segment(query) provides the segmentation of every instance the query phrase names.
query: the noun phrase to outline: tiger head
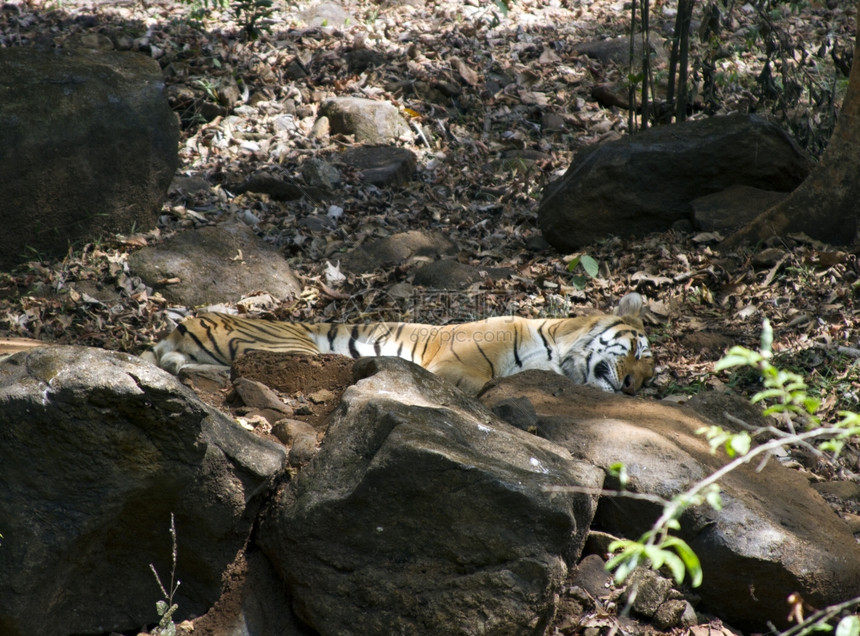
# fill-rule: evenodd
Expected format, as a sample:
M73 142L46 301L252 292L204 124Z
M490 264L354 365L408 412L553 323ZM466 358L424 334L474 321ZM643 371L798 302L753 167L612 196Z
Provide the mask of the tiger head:
M562 372L577 383L587 384L609 392L622 392L633 395L654 375L654 361L641 317L643 306L642 297L637 293L630 293L623 297L614 315L595 317L585 333L579 330L557 338L560 347Z

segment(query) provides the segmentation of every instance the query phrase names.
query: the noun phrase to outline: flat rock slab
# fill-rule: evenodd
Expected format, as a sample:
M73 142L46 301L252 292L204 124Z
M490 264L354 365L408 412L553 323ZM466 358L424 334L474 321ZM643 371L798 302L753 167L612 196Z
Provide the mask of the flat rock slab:
M154 227L178 163L179 123L167 103L160 66L152 58L134 53L40 50L29 47L0 48L0 228L0 270L41 257L63 257L71 244L89 242L107 233L122 233Z
M453 256L459 251L454 243L443 234L436 232L429 232L413 230L373 241L359 247L348 253L343 260L344 269L356 273L365 273L378 269L410 264L415 260L432 261L444 256Z
M693 200L738 185L788 193L804 180L811 167L810 161L786 133L776 126L757 116L733 115L652 128L639 134L606 143L578 154L563 177L546 187L538 212L539 225L546 240L559 250L572 251L610 235L628 236L668 230L678 221L691 220Z
M766 629L765 620L787 628L788 596L795 591L816 608L847 600L860 589L860 548L848 528L802 475L771 461L758 473L756 463L739 468L721 480L723 508L719 513L704 505L688 510L681 519L682 534L702 561L704 584L695 591L702 596L702 608L717 614L734 627L755 632ZM490 383L480 401L491 407L500 402L526 398L533 404L537 417L535 433L568 449L572 455L606 469L613 463L623 462L630 477L628 489L669 499L728 462L723 453L712 455L703 436L694 434L700 427L714 423L691 408L672 406L649 400L618 396L574 384L562 376L545 372L530 371ZM655 504L618 497L598 505L595 523L606 532L637 539L661 513ZM702 403L708 413L729 412L742 415L747 409L738 397L734 404Z
M498 280L506 278L513 274L513 270L506 268L481 268L451 259L441 259L422 266L416 270L413 281L414 284L432 289L442 289L453 290L464 289L486 277L493 280Z
M192 307L236 301L254 291L264 290L276 298L298 296L301 291L301 284L278 251L258 238L249 227L240 222L185 231L156 246L143 248L129 257L129 268L142 278L146 284L161 292L171 303Z

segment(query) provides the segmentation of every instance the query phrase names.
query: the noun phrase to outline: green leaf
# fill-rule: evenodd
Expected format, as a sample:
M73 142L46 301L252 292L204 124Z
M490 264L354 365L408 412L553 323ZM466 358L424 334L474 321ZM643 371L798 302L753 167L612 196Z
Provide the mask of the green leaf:
M156 604L157 612L159 616L164 616L167 612L169 608L168 603L163 600L159 600Z
M570 260L567 266L567 270L572 273L578 266L580 262L581 256L577 256Z
M665 554L665 558L666 564L672 574L672 576L676 583L680 585L684 580L686 572L686 568L684 563L681 558L675 554L667 551Z
M772 350L773 338L773 330L769 321L766 317L763 322L761 340L761 351L768 357Z
M646 545L643 550L644 556L651 562L651 566L654 570L661 568L666 560L667 556L671 556L672 554L656 546L650 546Z
M767 389L756 394L751 398L751 402L756 403L763 400L780 397L784 395L784 390L773 388L775 389Z
M732 436L729 440L727 450L731 449L730 456L734 456L736 454L742 456L749 452L752 440L749 434L745 431Z
M608 560L605 566L606 571L615 571L614 580L618 583L622 583L638 565L640 560L641 553L644 546L639 542L627 540L618 540L612 542L608 548L610 552L620 549L622 551Z
M701 584L703 576L700 561L695 553L686 542L679 538L673 536L666 539L663 543L664 547L671 547L678 555L682 561L685 568L690 577L692 587L697 587ZM676 580L679 584L681 581L676 578Z
M819 408L821 404L821 399L808 396L803 399L803 405L806 410L808 414L814 414Z
M709 489L705 496L706 501L713 509L718 511L722 509L722 501L719 488L715 484L715 488Z
M620 486L622 490L626 489L628 481L628 475L625 464L622 462L617 462L610 465L608 471L610 475L618 479Z
M832 439L834 440L828 440L821 442L818 446L819 450L826 452L831 452L835 455L839 455L844 446L844 442L838 440Z
M749 356L738 354L732 354L730 351L728 354L716 362L714 367L715 371L719 371L738 366L744 366L754 364L751 360Z
M860 636L860 616L856 615L848 616L841 619L836 628L835 632L835 636Z
M571 280L572 285L578 290L583 290L587 282L585 276L573 276Z
M592 278L597 278L599 271L599 265L597 261L592 257L587 254L581 256L580 262L583 268L588 275Z

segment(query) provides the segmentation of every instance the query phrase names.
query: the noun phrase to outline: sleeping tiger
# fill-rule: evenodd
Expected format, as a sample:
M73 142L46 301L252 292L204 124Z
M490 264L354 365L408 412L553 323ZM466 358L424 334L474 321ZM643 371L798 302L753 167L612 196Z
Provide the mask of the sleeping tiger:
M375 323L364 325L280 322L216 313L207 313L186 320L143 357L174 374L184 367L194 365L229 365L242 353L255 350L309 354L332 353L358 358L368 356L395 356L409 360L446 379L473 396L492 378L507 376L528 369L550 370L565 375L577 383L591 385L607 391L633 394L654 374L654 362L640 316L643 302L640 294L630 293L622 298L614 314L558 319L528 319L517 317L496 317L474 322L441 326L411 323Z

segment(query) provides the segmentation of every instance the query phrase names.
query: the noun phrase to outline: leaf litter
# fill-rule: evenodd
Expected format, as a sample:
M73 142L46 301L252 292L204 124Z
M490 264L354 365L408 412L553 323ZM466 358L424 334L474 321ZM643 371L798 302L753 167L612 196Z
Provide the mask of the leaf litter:
M823 418L834 420L839 409L860 409L860 337L857 300L860 272L856 250L824 245L802 236L785 237L757 251L719 252L719 236L678 229L637 239L620 232L573 255L557 253L541 238L535 217L542 187L562 174L578 150L627 133L627 111L600 105L591 95L595 85L626 80L626 68L572 52L582 42L624 35L630 21L624 4L608 1L517 0L506 13L487 3L434 0L381 4L359 0L343 7L347 18L336 24L316 19L312 4L276 5L259 40L247 41L230 11L215 10L202 30L188 25L187 6L171 2L34 4L12 1L0 10L0 46L67 45L88 34L101 33L155 57L164 69L168 96L182 123L181 166L156 229L127 236L111 236L73 250L63 260L34 260L12 272L0 272L0 337L24 337L138 353L154 343L173 323L166 300L127 268L127 254L184 230L239 217L281 250L305 287L299 298L244 301L241 310L279 319L354 322L381 320L455 321L492 315L559 316L609 310L624 293L635 289L647 297L650 337L660 370L646 395L663 399L716 388L751 395L759 387L754 377L713 373L713 363L733 344L756 348L765 317L774 325L776 361L803 373L823 401ZM414 141L401 143L419 158L416 177L402 186L368 186L348 167L326 202L307 196L285 201L266 194L236 191L236 186L261 173L299 184L307 160L332 158L355 143L349 136L313 134L321 102L334 96L360 96L395 103L414 131ZM409 302L414 266L358 274L340 265L348 250L397 233L415 229L441 231L459 247L458 261L478 269L505 268L511 275L481 280L451 293L425 291L419 313ZM851 8L833 3L791 11L787 3L772 12L773 23L791 35L800 59L825 45L835 61L851 42L855 17ZM755 24L755 13L735 10L718 37L723 48L740 52L722 59L721 112L764 104L750 89L763 68L762 56L742 46ZM857 479L860 452L853 444L834 465L818 458L801 467L814 479ZM798 103L791 114L800 122L818 116L813 104ZM656 2L651 10L671 24L673 4ZM303 221L328 216L331 230L319 233Z

